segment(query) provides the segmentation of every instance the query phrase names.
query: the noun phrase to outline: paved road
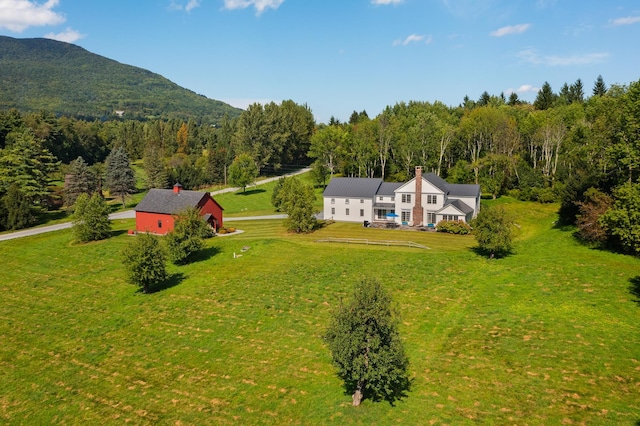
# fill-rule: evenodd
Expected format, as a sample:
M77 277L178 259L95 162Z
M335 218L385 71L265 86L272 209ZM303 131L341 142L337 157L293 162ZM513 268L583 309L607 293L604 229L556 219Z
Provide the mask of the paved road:
M72 222L67 222L58 224L26 229L10 233L0 235L0 241L9 240L49 232L72 228ZM260 216L229 218L224 218L224 221L261 220L272 219L283 219L286 215L270 215L268 216ZM115 220L136 218L134 209L115 213L109 215L110 219ZM236 192L242 188L234 187L211 192L212 195L216 195L229 192ZM281 177L279 176L258 181L255 186L275 181ZM284 176L292 176L308 172L311 168L305 168L295 172Z

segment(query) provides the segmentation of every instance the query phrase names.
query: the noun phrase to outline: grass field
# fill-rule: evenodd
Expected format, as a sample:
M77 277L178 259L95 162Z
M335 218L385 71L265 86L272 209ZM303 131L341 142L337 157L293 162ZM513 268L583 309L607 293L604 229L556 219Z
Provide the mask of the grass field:
M556 206L503 201L519 217L517 246L512 257L490 261L476 254L473 237L420 232L366 229L356 224L333 223L310 235L287 235L280 221L242 222L243 234L212 238L193 264L169 268L172 276L163 289L147 296L123 281L120 251L133 238L125 235L133 221L115 222L113 239L85 245L73 245L69 230L0 243L3 300L0 309L0 422L6 424L329 424L636 424L640 419L640 259L587 248L576 243L570 232L554 227ZM366 401L355 409L336 376L322 338L332 311L341 298L348 297L355 282L365 276L377 276L391 292L403 318L399 327L411 362L412 387L407 397L394 405ZM428 246L431 250L316 242L327 237L409 240ZM243 246L251 248L235 259Z

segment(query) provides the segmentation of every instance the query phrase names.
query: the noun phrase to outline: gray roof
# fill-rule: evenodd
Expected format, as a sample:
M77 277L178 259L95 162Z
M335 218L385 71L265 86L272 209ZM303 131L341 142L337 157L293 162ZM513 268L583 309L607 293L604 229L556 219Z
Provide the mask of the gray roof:
M462 212L466 214L472 213L475 210L463 202L459 200L454 200L447 204L455 207Z
M434 173L428 173L423 175L423 178L435 186L439 189L446 194L449 193L451 184L448 183L444 180Z
M383 182L380 186L378 190L376 195L389 196L394 196L395 194L395 190L402 186L403 184L404 183L390 182Z
M147 212L165 214L176 214L188 208L192 208L197 207L200 202L207 194L206 192L193 191L185 190L181 190L177 193L170 189L151 189L148 193L138 204L135 208L135 211Z
M450 193L449 195L453 196L476 197L480 196L480 185L472 184L449 184Z
M323 193L323 197L365 198L371 198L375 197L379 187L383 183L382 179L376 178L351 178L340 177L336 178L333 178Z

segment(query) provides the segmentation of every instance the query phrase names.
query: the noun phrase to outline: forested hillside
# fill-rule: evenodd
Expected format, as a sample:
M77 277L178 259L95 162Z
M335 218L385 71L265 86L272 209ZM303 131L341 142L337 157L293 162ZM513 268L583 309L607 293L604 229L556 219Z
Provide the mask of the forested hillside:
M18 39L0 36L0 109L16 108L24 112L44 110L54 114L89 119L117 118L116 111L122 111L126 119L193 119L211 124L217 124L225 114L234 119L242 111L220 101L209 99L181 87L159 75L143 69L123 64L89 52L75 45L48 39Z

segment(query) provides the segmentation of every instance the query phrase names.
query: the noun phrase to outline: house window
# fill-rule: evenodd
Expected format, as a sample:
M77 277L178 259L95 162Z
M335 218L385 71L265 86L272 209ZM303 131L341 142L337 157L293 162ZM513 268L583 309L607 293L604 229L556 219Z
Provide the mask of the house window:
M158 220L158 228L162 228L162 221L160 220Z
M364 199L360 199L360 203L363 204L364 203Z
M427 195L427 204L437 204L437 195Z
M331 209L331 214L334 215L335 213L335 209L333 206Z
M380 209L378 210L377 211L377 219L384 219L386 218L387 210L385 209Z
M458 220L458 216L454 215L443 215L443 220L450 221L456 221Z
M409 210L403 210L401 213L401 221L404 222L408 222L410 221L411 213Z
M346 199L345 200L345 204L348 205L350 204L348 203L350 203L348 198Z
M428 223L433 224L437 223L436 222L436 214L431 212L429 212L427 213Z
M345 214L348 216L350 212L349 209L350 208L347 208Z
M379 201L383 201L384 199L384 197L383 196L379 196Z
M401 199L402 203L411 203L411 194L402 194Z
M364 209L360 209L360 216L363 217L364 217Z
M391 201L394 202L395 202L395 197L391 197Z
M331 200L331 204L335 204L335 198L332 198Z

